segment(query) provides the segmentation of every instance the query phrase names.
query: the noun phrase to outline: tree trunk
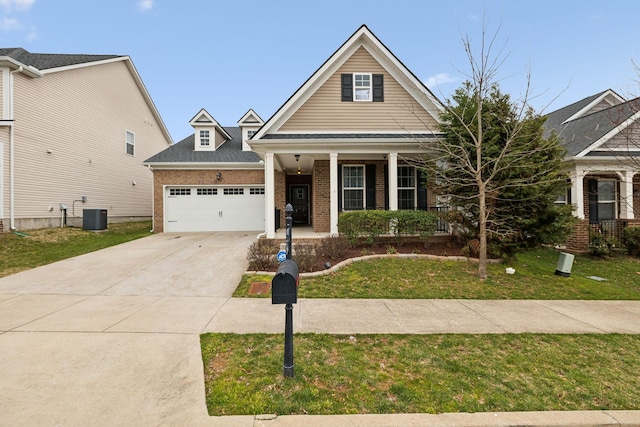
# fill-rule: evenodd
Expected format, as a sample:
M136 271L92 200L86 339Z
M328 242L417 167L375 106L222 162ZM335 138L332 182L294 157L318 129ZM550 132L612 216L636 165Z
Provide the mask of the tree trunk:
M479 230L479 248L478 255L479 259L478 266L478 277L483 280L488 277L487 268L487 232L486 227L487 223L486 206L486 190L484 186L480 186L479 189L479 213L478 217L479 223L478 222Z

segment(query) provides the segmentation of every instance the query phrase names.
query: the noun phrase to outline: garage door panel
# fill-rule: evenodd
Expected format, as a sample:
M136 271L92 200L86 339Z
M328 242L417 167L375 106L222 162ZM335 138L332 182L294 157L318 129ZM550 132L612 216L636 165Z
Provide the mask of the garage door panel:
M168 187L165 193L165 231L170 232L199 231L256 231L264 230L264 189L259 187L227 187L223 188L197 187L184 188Z

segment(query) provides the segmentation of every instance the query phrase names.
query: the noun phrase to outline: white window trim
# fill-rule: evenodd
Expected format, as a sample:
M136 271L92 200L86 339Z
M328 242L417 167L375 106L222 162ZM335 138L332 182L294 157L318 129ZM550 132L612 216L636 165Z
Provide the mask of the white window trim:
M401 168L409 168L413 170L413 187L402 187L401 188L399 184L397 188L398 194L398 201L400 204L400 190L413 190L413 207L410 209L417 210L417 171L414 166L406 165L399 165L397 168L398 171L397 176L398 181L401 177L400 172ZM400 207L397 208L400 209Z
M365 165L349 164L343 164L342 167L342 205L341 207L343 212L352 211L345 209L345 190L361 190L363 195L363 202L362 207L358 210L363 210L367 207L366 200L366 176ZM363 187L346 187L345 184L345 176L346 178L345 169L350 167L356 167L362 169L362 175L363 181L362 180Z
M127 130L125 130L125 154L132 156L135 156L135 133L131 131ZM132 134L133 142L129 142L128 137L129 133L131 136ZM132 153L129 153L128 147L131 146L132 148Z
M619 214L618 209L618 181L615 179L598 179L598 197L597 201L598 205L598 217L600 216L599 211L600 213L600 205L608 204L612 204L614 209L613 210L613 219L617 219ZM609 199L601 200L600 195L601 195L599 187L600 183L604 183L605 182L611 182L613 185L613 191L614 199Z
M352 81L353 89L353 101L358 102L373 102L373 81L372 73L360 72L356 72L352 74L353 83ZM356 92L358 88L356 85L356 76L368 76L369 80L369 85L368 87L369 91L369 95L368 99L357 99ZM361 90L364 87L360 87Z
M199 139L199 145L202 147L210 147L211 135L211 134L210 130L206 129L202 129L198 131ZM203 133L207 132L207 137L203 136ZM206 145L204 142L206 139Z

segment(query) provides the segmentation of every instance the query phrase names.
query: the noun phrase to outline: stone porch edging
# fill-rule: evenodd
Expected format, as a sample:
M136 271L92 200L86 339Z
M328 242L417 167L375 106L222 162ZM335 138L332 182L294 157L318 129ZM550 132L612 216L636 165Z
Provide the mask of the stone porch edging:
M478 258L473 258L461 256L441 256L426 254L373 254L375 255L370 255L346 259L331 267L321 271L306 273L300 273L299 277L303 278L318 277L334 273L340 269L356 262L385 258L416 259L420 259L444 261L451 261L479 263ZM246 271L245 274L258 275L266 275L275 276L276 272L258 271ZM502 259L488 259L488 264L502 264Z

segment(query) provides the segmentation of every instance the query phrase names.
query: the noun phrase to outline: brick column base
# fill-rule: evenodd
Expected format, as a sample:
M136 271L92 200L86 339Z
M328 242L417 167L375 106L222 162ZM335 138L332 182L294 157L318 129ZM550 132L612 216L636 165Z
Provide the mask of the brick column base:
M588 252L589 248L589 223L587 219L582 219L577 222L574 228L574 232L572 234L567 240L566 245L566 249L571 252L581 253Z

